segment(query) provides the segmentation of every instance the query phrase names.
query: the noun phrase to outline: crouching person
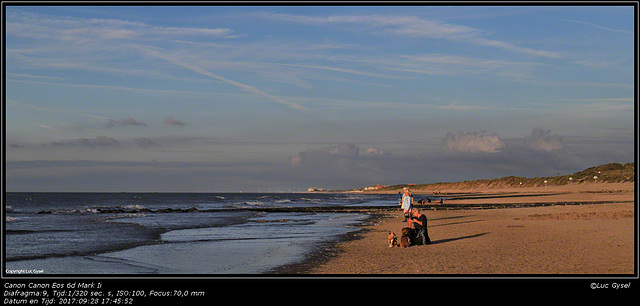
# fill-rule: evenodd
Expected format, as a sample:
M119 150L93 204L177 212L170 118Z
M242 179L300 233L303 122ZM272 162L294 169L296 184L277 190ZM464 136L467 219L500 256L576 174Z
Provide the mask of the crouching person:
M411 211L411 217L408 221L410 225L414 228L416 232L415 245L427 245L432 243L428 235L427 226L427 219L426 215L420 213L419 209L413 208Z

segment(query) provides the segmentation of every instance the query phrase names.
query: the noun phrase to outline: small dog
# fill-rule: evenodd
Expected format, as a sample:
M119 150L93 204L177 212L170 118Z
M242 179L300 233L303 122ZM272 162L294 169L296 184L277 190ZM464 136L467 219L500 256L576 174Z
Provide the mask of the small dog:
M397 237L394 232L389 232L388 240L389 246L390 248L394 247L398 245L397 241Z
M400 241L400 247L401 247L405 248L410 246L410 236L409 238L410 232L410 228L403 228L402 231L402 233Z

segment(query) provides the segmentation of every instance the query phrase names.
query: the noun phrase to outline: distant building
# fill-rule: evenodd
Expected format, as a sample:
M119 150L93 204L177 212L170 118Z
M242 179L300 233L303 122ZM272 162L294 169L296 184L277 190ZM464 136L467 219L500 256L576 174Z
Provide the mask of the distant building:
M315 187L310 187L309 189L308 187L308 192L316 192L325 191L324 189Z
M363 189L364 191L377 190L388 186L380 185L374 185L376 186L372 186L366 187Z

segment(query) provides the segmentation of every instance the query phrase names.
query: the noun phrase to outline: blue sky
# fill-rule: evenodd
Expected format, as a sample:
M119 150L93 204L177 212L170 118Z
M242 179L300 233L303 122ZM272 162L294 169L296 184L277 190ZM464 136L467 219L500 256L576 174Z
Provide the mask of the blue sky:
M6 6L6 94L5 98L6 184L8 191L247 191L304 190L308 187L353 188L376 184L424 183L510 176L547 176L572 173L598 164L634 162L634 59L634 6L351 6L347 7L315 6L127 6L117 7L67 6Z

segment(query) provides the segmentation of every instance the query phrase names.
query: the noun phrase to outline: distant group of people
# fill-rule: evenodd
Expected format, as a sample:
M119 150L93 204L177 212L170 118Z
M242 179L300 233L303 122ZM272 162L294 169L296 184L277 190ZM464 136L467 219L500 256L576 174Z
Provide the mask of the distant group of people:
M432 199L427 196L425 196L425 199L418 200L417 203L420 204L424 204L431 203L432 201ZM405 195L401 192L399 192L398 195L398 202L399 200L401 207L402 205L402 201L401 203L402 197ZM437 203L442 204L444 204L442 197L437 200ZM440 193L438 192L433 192L433 195L437 195Z
M419 211L419 209L413 207L414 203L413 197L408 188L404 188L403 192L398 192L398 200L404 214L404 220L408 225L411 245L426 245L432 243L429 237L427 227L427 217Z

